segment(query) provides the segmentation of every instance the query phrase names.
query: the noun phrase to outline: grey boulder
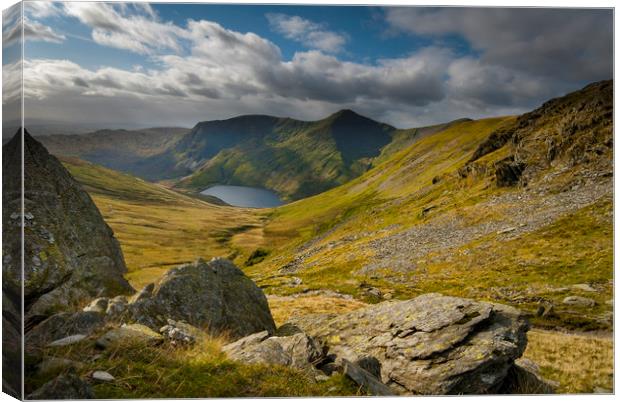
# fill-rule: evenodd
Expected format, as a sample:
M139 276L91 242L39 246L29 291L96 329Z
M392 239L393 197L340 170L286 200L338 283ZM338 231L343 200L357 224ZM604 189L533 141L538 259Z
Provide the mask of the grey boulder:
M311 336L325 343L329 348L329 353L353 362L373 357L380 363L380 380L398 394L480 394L496 392L501 386L515 360L521 356L527 344L526 332L529 328L528 323L518 310L507 306L433 294L426 294L410 300L397 302L389 301L341 315L314 315L297 318L291 322Z
M157 330L167 324L166 319L185 322L199 328L204 328L213 333L225 332L235 340L247 335L265 330L271 333L275 332L275 325L265 296L261 289L237 267L227 259L214 259L208 263L202 260L175 268L167 272L155 287L150 297L145 297L128 305L128 318Z

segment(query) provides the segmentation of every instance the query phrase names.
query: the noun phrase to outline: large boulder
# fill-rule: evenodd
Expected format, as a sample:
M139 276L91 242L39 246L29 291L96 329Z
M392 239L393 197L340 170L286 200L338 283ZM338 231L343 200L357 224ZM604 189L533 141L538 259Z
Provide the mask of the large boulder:
M396 392L402 394L479 394L497 392L515 360L521 356L527 344L526 334L528 324L519 311L511 307L434 294L427 294L407 301L382 303L341 315L313 315L297 318L291 323L329 346L329 353L353 362L373 358L379 360L381 380Z
M261 289L237 267L227 259L214 259L208 263L202 260L172 269L166 273L153 290L152 295L142 298L128 305L127 315L130 320L146 325L155 330L159 330L162 326L167 324L167 319L182 321L199 328L204 328L213 333L225 333L234 339L265 330L271 333L275 332L275 325L265 296Z
M4 233L10 233L24 222L24 283L25 319L27 323L40 320L57 312L72 310L84 299L101 296L133 293L133 289L123 277L126 268L119 244L90 197L72 177L57 159L49 153L40 143L25 132L23 138L24 192L24 211L20 210L21 174L4 182L3 203ZM3 278L7 286L20 289L21 271L20 256L21 236L3 236ZM21 172L22 137L18 132L13 139L3 146L3 154L11 156L3 160L3 172Z

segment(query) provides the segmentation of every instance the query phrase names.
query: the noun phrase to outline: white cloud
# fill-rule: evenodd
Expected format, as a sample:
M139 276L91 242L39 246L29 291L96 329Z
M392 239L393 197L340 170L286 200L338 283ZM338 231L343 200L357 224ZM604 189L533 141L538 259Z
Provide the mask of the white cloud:
M33 21L25 15L22 20L22 14L18 14L16 19L13 19L3 25L2 39L3 41L3 47L8 47L20 42L22 38L22 22L23 20L23 40L28 41L41 41L51 43L62 43L67 38L62 34L57 32L52 28L37 21Z
M266 15L273 30L283 35L287 38L303 44L307 48L320 50L330 53L337 53L342 51L347 41L347 35L327 30L324 24L316 23L298 16L291 16L283 14L271 13Z
M154 54L158 51L167 50L178 52L182 49L179 40L186 32L174 24L159 21L153 9L147 5L136 5L132 7L124 3L101 3L79 2L65 2L64 7L66 13L92 28L92 38L98 44L127 50L141 54Z

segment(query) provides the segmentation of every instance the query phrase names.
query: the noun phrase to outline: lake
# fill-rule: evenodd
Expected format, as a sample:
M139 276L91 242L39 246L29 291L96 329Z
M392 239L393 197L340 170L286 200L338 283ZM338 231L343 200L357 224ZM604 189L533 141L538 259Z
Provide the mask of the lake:
M215 185L201 192L201 194L214 196L231 205L240 207L263 208L274 207L284 204L275 192L262 188L244 186L224 185Z

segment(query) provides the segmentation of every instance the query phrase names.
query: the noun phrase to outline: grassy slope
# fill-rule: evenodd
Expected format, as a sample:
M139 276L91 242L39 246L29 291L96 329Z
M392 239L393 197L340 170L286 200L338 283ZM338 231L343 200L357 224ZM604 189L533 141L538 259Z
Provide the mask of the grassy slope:
M459 178L458 171L494 129L514 123L513 117L458 123L441 132L420 139L408 148L396 153L360 177L322 194L272 210L244 210L216 207L188 198L178 201L174 192L175 201L135 202L117 186L124 180L105 178L103 186L91 185L88 189L120 240L131 270L139 273L133 280L143 284L165 270L167 255L195 255L237 253L236 262L241 264L258 246L268 250L267 258L245 270L271 295L270 303L277 319L282 323L288 315L333 309L344 311L379 299L364 292L364 285L371 285L400 299L430 292L435 292L502 302L533 312L541 300L556 303L556 314L546 318L533 318L536 325L571 328L607 328L597 318L612 309L606 301L612 297L612 204L610 196L559 216L542 226L510 237L494 231L475 240L466 241L455 248L429 252L426 257L414 262L416 270L394 274L390 268L369 275L359 272L378 252L369 246L370 241L422 226L454 221L470 225L486 224L507 216L520 201L513 197L523 190L496 187L488 176ZM526 356L540 364L545 375L561 382L561 392L591 392L594 386L609 387L611 340L533 331ZM299 298L287 296L313 289L329 289L353 295L358 302L319 296ZM594 308L564 307L560 302L568 293L594 298L598 303ZM510 154L509 147L502 147L475 162L490 165ZM184 242L206 232L223 234L223 240L213 242L212 234L187 247ZM590 283L599 290L594 293L565 288L577 283ZM70 164L69 169L84 183L94 183L94 179ZM590 368L578 373L567 365L566 350L572 350L571 363ZM281 268L296 260L297 272L280 272ZM166 216L154 225L140 216ZM127 176L127 187L132 190L138 181ZM151 271L143 264L152 260L158 268ZM291 286L293 276L303 279L301 285ZM177 245L164 250L159 247L170 242ZM188 223L187 216L200 217ZM114 172L100 171L106 177ZM115 194L105 194L112 187ZM153 242L161 236L165 241ZM496 198L504 201L493 204Z
M558 220L510 239L495 231L474 240L464 241L456 247L429 251L423 258L410 262L413 269L395 273L389 267L370 274L359 272L380 252L369 245L372 241L423 225L449 226L453 221L469 227L505 220L521 201L507 197L523 190L499 188L492 183L490 177L461 179L457 173L479 144L495 129L512 122L513 117L459 123L444 131L421 140L357 179L320 195L289 204L274 211L264 229L265 243L272 247L269 257L248 270L270 292L284 294L313 289L330 289L367 299L362 284L369 284L403 299L432 291L512 304L534 313L540 300L547 300L559 304L556 317L536 320L540 325L592 328L598 327L598 317L612 308L604 302L612 298L612 255L611 196L604 197L596 203L559 216ZM596 299L596 308L562 308L561 299L574 293ZM562 288L579 283L590 283L598 286L600 291L593 294ZM279 270L300 257L299 271L289 274ZM484 157L490 161L502 159L508 151L504 147ZM303 279L301 287L279 286L291 281L293 275ZM505 197L507 201L490 204L494 197Z
M113 347L102 351L95 346L95 340L110 328L105 328L83 341L70 346L44 349L44 355L37 358L27 357L25 387L28 394L56 376L72 369L60 368L44 373L38 373L33 368L43 359L52 357L74 360L82 365L74 370L80 377L88 377L95 370L104 370L115 376L115 381L108 383L94 383L93 388L97 399L184 398L309 396L364 395L353 382L341 375L337 375L324 382L315 381L312 375L301 370L274 365L255 364L251 365L242 364L228 360L220 348L229 341L222 337L208 338L190 347L152 346L137 343Z
M129 271L127 278L136 289L154 281L168 269L182 263L192 261L200 257L207 259L216 256L227 256L234 259L238 251L230 242L231 237L240 232L262 227L261 221L252 210L248 210L215 205L181 194L123 173L116 172L93 164L75 159L63 158L63 162L73 176L82 184L92 197L107 222L112 228L121 245ZM257 247L261 245L259 237L245 236L245 242L248 247Z

